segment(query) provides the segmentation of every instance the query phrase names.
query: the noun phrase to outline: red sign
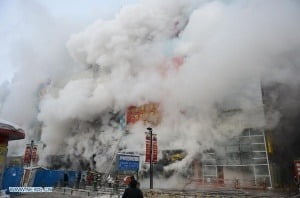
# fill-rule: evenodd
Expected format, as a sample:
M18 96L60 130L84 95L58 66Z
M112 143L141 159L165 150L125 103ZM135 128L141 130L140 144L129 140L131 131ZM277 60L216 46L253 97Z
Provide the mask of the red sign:
M154 134L152 136L152 163L157 163L158 161L158 149L157 140L157 136L158 135ZM146 163L150 163L150 159L151 155L150 156L151 146L151 141L150 143L151 137L149 133L146 133L146 150L145 161Z
M26 147L23 161L25 166L26 164L28 167L31 163L32 162L33 164L37 164L39 158L37 152L37 146L35 145L32 146L32 148L30 144L26 145Z
M153 163L157 163L158 161L158 156L157 158L158 154L158 150L157 139L157 135L153 135L152 140L152 145L153 149L152 151L153 154L152 157L153 155L152 160Z
M295 171L295 176L300 177L300 160L296 160L294 161Z
M139 121L143 121L145 123L150 123L154 125L156 125L159 123L161 115L160 114L157 103L149 103L141 106L132 106L128 107L126 115L127 123L128 124L133 124Z
M37 146L33 146L31 155L32 157L32 162L35 164L37 164L39 158L37 152Z
M27 145L25 150L24 159L24 163L25 165L29 165L31 160L31 146L29 145Z

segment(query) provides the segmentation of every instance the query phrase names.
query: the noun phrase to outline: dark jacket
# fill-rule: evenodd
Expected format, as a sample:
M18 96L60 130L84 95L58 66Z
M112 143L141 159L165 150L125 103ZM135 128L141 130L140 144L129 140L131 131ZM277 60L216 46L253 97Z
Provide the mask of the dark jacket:
M143 194L141 190L137 188L134 188L130 187L126 189L122 197L123 198L143 198Z
M130 187L126 188L124 193L122 197L123 198L143 198L143 194L141 190L140 189L135 186L137 186L137 182L136 180L132 180L130 184Z

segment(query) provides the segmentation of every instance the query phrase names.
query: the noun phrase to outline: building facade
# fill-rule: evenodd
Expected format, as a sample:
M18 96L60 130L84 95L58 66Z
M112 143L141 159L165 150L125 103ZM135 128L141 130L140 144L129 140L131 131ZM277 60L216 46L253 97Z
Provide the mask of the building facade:
M272 180L271 176L267 148L267 144L264 132L262 129L247 128L240 135L230 139L226 142L215 147L214 149L204 152L202 160L197 162L198 164L193 166L201 167L196 169L195 175L202 179L203 183L210 184L232 185L235 182L236 187L272 187Z
M8 141L23 139L25 138L25 134L24 131L15 125L6 121L2 120L0 120L0 188L2 185L2 179L5 168L8 148Z

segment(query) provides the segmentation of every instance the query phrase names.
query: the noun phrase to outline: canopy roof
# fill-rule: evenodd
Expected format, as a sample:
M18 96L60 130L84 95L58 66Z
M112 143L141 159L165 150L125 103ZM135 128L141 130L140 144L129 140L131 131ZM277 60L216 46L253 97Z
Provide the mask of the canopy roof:
M24 139L25 137L25 133L20 127L15 124L0 119L0 136L3 136L8 137L8 140L15 140Z

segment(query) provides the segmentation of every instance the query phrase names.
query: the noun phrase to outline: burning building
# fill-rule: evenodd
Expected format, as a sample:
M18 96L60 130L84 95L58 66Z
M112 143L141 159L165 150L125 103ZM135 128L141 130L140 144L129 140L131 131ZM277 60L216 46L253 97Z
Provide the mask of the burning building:
M18 75L28 77L28 71L37 71L38 77L45 78L51 73L51 86L40 93L40 99L35 98L30 100L38 110L30 116L23 114L23 118L34 118L38 120L39 129L31 133L45 143L39 164L57 168L62 164L66 167L87 167L87 161L99 171L104 172L113 164L115 153L135 151L143 155L145 146L145 128L153 124L153 130L157 135L159 155L157 167L167 176L177 174L189 180L204 184L225 184L229 181L238 180L240 185L257 186L261 184L272 187L272 177L269 159L272 149L269 139L270 135L265 129L264 107L262 102L260 80L269 75L273 81L298 79L299 73L292 74L293 68L299 66L299 5L293 1L244 1L231 1L227 3L216 1L177 0L176 5L173 1L145 0L136 5L124 6L113 20L101 20L91 25L81 32L71 36L67 44L67 49L74 60L67 66L65 61L47 55L56 54L65 54L58 50L42 51L49 49L41 45L42 53L40 62L28 62ZM0 114L9 114L16 104L29 108L33 105L21 104L19 98L32 93L37 87L33 77L16 78L17 95L10 94ZM47 156L65 156L58 159L47 160ZM123 133L126 123L128 133ZM24 85L28 85L32 89L24 89ZM65 50L64 42L61 49ZM45 82L46 78L38 81Z
M295 172L294 161L298 159L300 155L299 148L299 113L300 105L299 85L291 85L284 83L272 83L274 84L265 83L263 87L263 99L265 108L266 120L266 134L268 142L267 146L269 153L270 164L274 187L280 188L284 188L285 185L293 186L295 182L294 176L299 177Z
M224 128L224 126L231 128L233 134L219 140L214 140L215 142L211 147L195 153L192 160L189 163L188 169L182 173L182 177L185 177L188 185L212 185L229 186L239 188L259 188L272 187L272 177L270 169L269 155L270 149L270 143L265 134L265 123L264 106L262 102L261 88L259 83L252 83L248 88L255 90L252 94L251 98L255 101L255 105L247 109L243 109L239 108L239 104L232 100L223 102L217 107L219 108L217 127ZM154 104L149 104L136 107L132 106L128 108L126 117L127 119L127 131L131 129L133 125L139 122L147 126L157 126L161 123L157 120L163 120L162 113L163 109ZM155 166L158 174L169 177L177 172L170 168L171 166L183 160L187 155L183 147L177 147L168 148L163 145L159 144L160 152L160 160ZM186 114L190 109L184 110L180 110L181 114ZM242 96L245 90L240 92ZM154 117L148 117L148 113Z
M266 148L266 141L263 129L244 129L241 135L232 138L210 150L204 152L201 160L192 165L200 167L200 169L196 169L195 176L201 178L203 183L214 183L227 185L232 183L233 180L238 180L240 187L261 187L264 185L272 187L272 183L269 164L268 155Z

